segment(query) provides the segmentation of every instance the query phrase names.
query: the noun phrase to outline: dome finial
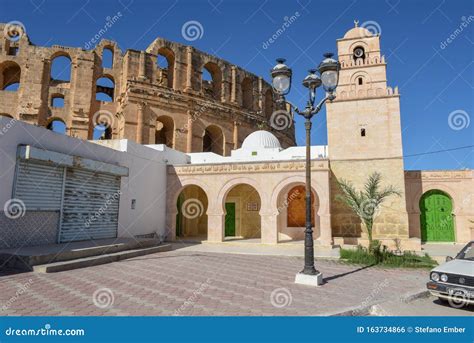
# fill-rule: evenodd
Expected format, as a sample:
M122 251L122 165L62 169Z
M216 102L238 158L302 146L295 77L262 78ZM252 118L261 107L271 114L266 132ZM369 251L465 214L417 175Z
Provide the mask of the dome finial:
M359 24L359 20L355 19L354 22L355 28L357 28Z

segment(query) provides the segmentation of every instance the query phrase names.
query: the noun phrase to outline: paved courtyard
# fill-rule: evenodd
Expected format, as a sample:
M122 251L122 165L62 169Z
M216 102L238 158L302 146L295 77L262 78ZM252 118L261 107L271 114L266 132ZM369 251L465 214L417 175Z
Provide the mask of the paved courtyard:
M303 259L298 257L245 255L197 252L175 250L104 265L52 274L25 273L0 277L0 311L2 315L109 315L113 316L156 315L196 315L200 316L235 315L329 315L352 309L354 314L362 314L361 307L387 299L400 299L401 295L424 289L427 274L426 270L367 268L345 264L335 261L317 261L318 268L323 272L326 284L318 289L293 283L295 273L303 266Z

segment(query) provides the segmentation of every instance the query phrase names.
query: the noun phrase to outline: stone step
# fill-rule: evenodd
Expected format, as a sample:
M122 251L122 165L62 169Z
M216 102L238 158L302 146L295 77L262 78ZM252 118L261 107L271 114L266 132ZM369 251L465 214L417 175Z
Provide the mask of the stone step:
M34 247L29 247L0 252L0 264L18 270L32 270L33 266L78 259L115 253L123 251L153 247L160 245L160 241L156 239L141 239L120 239L89 241L67 243Z
M33 266L33 271L41 273L50 273L76 269L94 266L104 264L115 262L127 259L150 254L167 251L171 251L171 244L162 244L162 245L144 248L123 251L107 254L97 256L93 256L66 261L56 262Z

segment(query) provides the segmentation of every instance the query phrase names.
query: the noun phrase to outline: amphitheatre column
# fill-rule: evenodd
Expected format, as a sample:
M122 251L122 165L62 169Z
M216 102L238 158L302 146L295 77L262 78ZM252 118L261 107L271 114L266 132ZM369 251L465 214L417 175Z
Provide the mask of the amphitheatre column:
M179 71L178 63L175 61L173 69L173 74L172 76L173 78L172 82L172 86L174 90L178 90L180 87L178 80L179 81L178 77Z
M141 102L137 104L138 109L137 120L137 130L136 135L137 139L137 143L142 144L143 144L144 123L145 119L145 113L146 103L142 102Z
M262 93L263 85L263 81L262 77L259 77L258 80L258 109L259 111L263 111Z
M139 65L139 78L143 80L146 79L146 56L144 51L142 51L140 52Z
M232 80L231 87L231 101L232 103L236 103L236 68L237 67L233 66L231 68L231 82Z
M226 102L226 84L225 80L222 80L221 83L221 102Z
M186 49L187 56L187 60L186 79L186 85L184 91L188 92L192 91L192 52L193 48L189 46Z
M236 121L234 121L233 124L233 142L234 144L233 149L236 150L238 149L238 127L239 123Z
M187 139L186 152L191 154L192 150L193 130L193 122L192 111L188 111L187 126Z

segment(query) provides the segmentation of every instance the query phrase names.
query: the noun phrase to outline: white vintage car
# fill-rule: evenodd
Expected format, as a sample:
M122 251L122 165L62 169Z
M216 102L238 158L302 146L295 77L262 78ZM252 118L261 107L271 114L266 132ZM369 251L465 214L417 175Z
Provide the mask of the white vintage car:
M471 241L461 250L455 258L447 257L447 262L431 270L430 277L431 281L427 283L427 287L431 294L438 297L443 301L448 301L451 306L456 307L460 307L463 305L474 305L474 241Z

